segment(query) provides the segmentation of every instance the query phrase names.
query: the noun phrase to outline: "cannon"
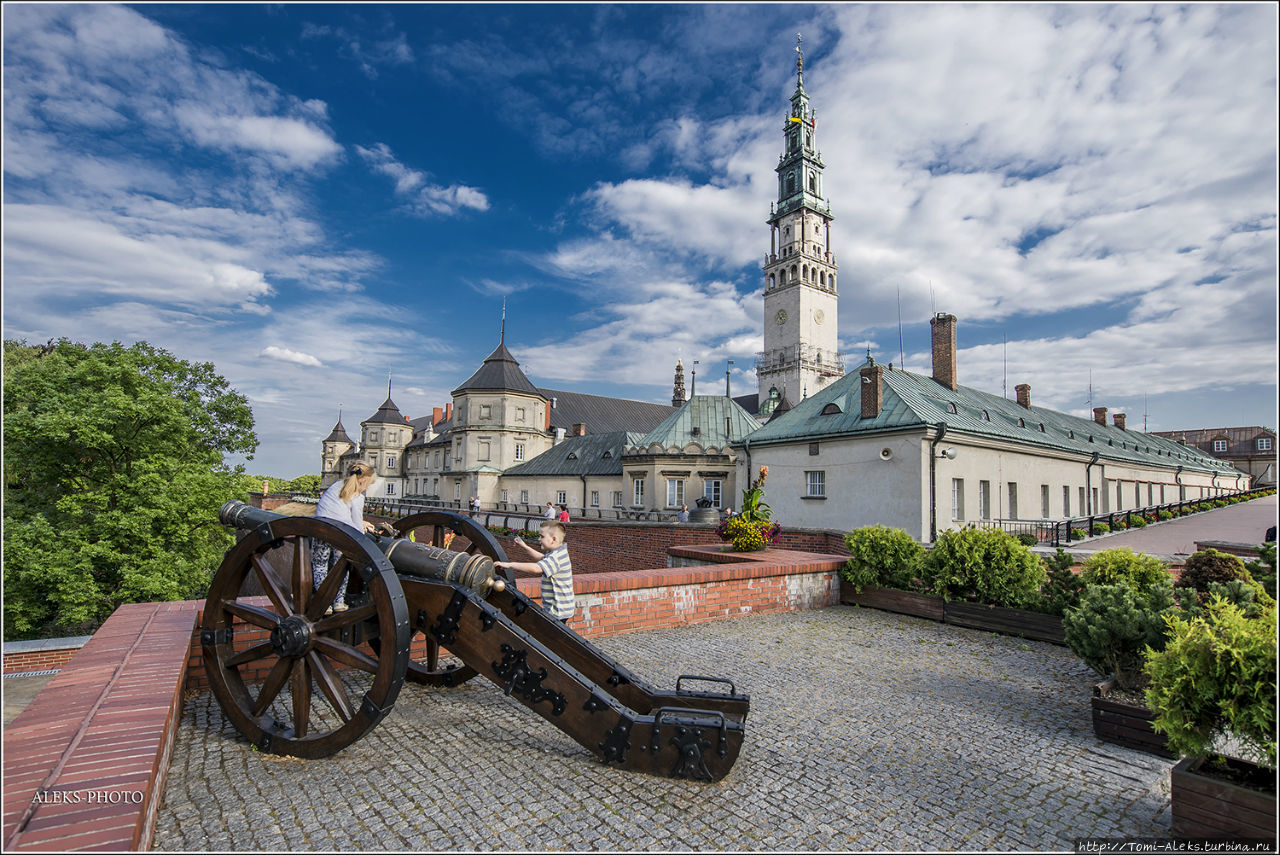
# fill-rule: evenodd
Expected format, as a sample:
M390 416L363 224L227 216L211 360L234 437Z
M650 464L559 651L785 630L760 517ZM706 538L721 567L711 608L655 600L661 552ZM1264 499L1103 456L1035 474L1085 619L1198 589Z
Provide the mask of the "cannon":
M693 675L679 676L673 690L654 689L519 592L513 573L494 568L507 555L490 533L469 517L440 510L415 514L394 522L387 535L368 535L342 523L310 517L284 516L232 501L221 507L220 522L245 534L227 553L214 577L203 613L200 638L210 686L226 716L259 751L313 759L336 753L368 733L390 712L405 682L448 690L480 675L581 744L607 765L670 777L717 781L729 772L740 751L750 699L726 679ZM338 559L323 583L313 584L309 552L316 541L328 544ZM445 548L453 534L469 543L463 552ZM344 580L346 610L334 610Z

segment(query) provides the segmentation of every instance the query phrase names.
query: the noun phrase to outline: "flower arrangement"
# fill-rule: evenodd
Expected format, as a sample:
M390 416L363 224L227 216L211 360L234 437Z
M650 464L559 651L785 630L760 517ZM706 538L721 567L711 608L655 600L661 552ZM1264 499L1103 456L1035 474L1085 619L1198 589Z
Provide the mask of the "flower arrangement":
M781 526L770 520L772 510L764 501L764 486L768 473L768 466L762 466L757 477L744 492L740 513L726 518L717 528L717 534L724 541L732 541L734 551L758 551L777 541Z

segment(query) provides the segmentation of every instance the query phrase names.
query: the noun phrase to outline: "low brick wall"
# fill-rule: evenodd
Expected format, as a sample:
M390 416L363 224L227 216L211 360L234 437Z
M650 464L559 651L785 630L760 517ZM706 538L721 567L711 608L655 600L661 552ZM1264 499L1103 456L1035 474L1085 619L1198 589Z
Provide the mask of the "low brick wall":
M47 639L29 641L5 642L3 648L3 671L4 675L56 670L61 669L93 636L78 637Z

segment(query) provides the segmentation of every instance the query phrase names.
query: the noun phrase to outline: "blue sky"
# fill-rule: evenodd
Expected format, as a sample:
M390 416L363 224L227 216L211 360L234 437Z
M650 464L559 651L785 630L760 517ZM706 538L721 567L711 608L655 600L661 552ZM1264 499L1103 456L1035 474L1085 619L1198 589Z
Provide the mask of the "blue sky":
M287 477L318 470L320 444L339 414L351 432L383 402L389 370L400 410L416 418L443 404L495 346L505 298L508 345L537 386L668 402L677 355L719 389L731 358L735 394L754 389L753 357L762 346L762 264L799 31L805 35L806 85L816 112L840 272L840 346L851 366L866 355L928 373L928 317L940 310L959 316L959 382L996 392L1030 382L1035 404L1087 415L1090 400L1153 430L1276 423L1277 14L1275 5L342 5L72 5L4 4L4 336L29 339L146 340L188 359L210 360L253 404L261 446L249 470Z

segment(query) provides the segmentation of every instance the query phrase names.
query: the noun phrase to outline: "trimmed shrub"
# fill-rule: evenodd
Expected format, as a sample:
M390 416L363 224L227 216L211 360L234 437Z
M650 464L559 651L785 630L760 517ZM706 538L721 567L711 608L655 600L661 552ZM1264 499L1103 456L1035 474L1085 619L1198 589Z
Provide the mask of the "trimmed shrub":
M1035 534L1023 532L1025 533L1019 533L1015 536L1018 541L1025 546L1029 547L1033 547L1037 545L1039 541Z
M1159 520L1164 521L1174 519L1175 513L1170 510L1164 509L1158 511L1157 514Z
M1073 528L1071 531L1073 539L1082 539L1088 536L1088 534L1085 529L1077 528Z
M1092 534L1096 536L1110 533L1111 529L1108 523L1095 523L1092 527Z
M910 590L919 575L926 549L903 530L877 525L854 530L845 535L845 544L852 555L840 572L842 577L860 593L864 587L871 586Z
M1206 614L1206 604L1216 597L1238 607L1249 617L1257 616L1263 608L1263 604L1272 602L1256 582L1236 579L1225 582L1212 581L1207 583L1206 591L1198 591L1192 588L1175 588L1174 595L1182 615L1187 618L1202 617Z
M1017 608L1036 604L1040 598L1039 589L1046 575L1044 566L1028 548L1002 530L967 528L945 532L940 536L923 564L924 585L947 600L968 600L983 603Z
M1171 583L1167 566L1154 557L1141 553L1136 553L1127 546L1097 552L1083 563L1082 578L1087 585L1097 585L1120 584L1125 585L1135 592L1144 591L1162 583Z
M1060 547L1052 558L1046 557L1041 558L1046 568L1046 579L1041 588L1041 603L1038 610L1052 615L1063 616L1066 610L1076 606L1085 587L1084 581L1073 571L1074 559Z
M1167 582L1144 590L1136 590L1125 584L1097 584L1087 586L1076 607L1067 609L1063 617L1066 644L1086 665L1102 676L1115 675L1117 686L1123 689L1135 689L1143 683L1144 652L1149 648L1158 650L1163 648L1166 636L1165 613L1174 608L1172 586Z
M1134 515L1130 521L1130 526L1133 528L1144 528L1147 524L1147 520L1141 515Z
M1258 559L1253 559L1246 563L1246 568L1253 578L1273 600L1277 598L1277 576L1276 567L1277 563L1276 548L1276 543L1272 541L1261 545Z
M1249 578L1243 561L1239 557L1211 549L1199 551L1188 557L1176 587L1189 588L1204 592L1210 582L1228 582L1233 580Z
M1276 611L1273 603L1259 616L1249 619L1240 608L1217 597L1208 605L1205 616L1188 619L1172 615L1168 618L1169 638L1163 651L1154 651L1147 657L1146 672L1150 682L1145 694L1149 707L1156 712L1154 729L1167 735L1169 748L1177 754L1202 757L1211 756L1219 739L1233 737L1253 761L1274 770L1276 766Z

